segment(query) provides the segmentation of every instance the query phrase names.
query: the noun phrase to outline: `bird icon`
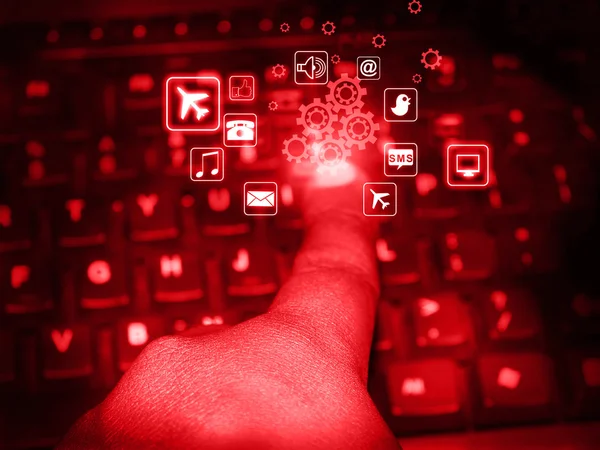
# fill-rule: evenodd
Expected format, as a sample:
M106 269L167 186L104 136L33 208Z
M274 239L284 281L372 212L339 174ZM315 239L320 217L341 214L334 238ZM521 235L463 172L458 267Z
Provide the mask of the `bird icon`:
M396 106L391 109L393 113L397 116L403 116L407 114L410 104L410 98L405 94L400 94L396 99Z

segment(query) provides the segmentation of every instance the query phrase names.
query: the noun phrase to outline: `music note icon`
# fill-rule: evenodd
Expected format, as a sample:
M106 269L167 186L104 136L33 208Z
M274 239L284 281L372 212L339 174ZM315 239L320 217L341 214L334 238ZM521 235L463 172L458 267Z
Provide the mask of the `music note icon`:
M192 181L222 181L224 178L224 152L222 148L200 148L196 147L191 149L190 156L190 177Z

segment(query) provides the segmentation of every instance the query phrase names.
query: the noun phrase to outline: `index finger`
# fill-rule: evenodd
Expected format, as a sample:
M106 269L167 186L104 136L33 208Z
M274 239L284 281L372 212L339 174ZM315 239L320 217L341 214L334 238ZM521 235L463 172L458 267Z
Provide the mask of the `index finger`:
M292 276L282 288L269 312L286 315L297 325L314 329L314 338L321 340L323 344L339 348L340 356L355 367L366 381L369 354L374 324L376 303L379 293L379 287L374 248L374 242L377 226L373 219L362 215L362 187L365 180L361 172L349 165L353 173L342 175L350 178L348 183L335 185L324 183L328 178L316 178L309 180L305 188L303 203L303 211L306 232L304 241L295 261Z

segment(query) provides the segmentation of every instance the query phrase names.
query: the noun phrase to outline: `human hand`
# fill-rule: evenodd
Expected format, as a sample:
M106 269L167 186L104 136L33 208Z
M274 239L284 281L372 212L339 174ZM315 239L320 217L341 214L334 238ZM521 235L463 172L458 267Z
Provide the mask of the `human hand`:
M368 362L378 294L378 282L374 252L375 224L362 214L362 181L358 175L351 184L329 187L319 186L318 179L306 187L303 205L307 236L296 259L292 277L281 289L268 312L229 329L203 336L172 336L161 338L149 344L104 402L83 416L64 439L59 449L88 448L317 449L398 449L399 445L375 407L366 389Z

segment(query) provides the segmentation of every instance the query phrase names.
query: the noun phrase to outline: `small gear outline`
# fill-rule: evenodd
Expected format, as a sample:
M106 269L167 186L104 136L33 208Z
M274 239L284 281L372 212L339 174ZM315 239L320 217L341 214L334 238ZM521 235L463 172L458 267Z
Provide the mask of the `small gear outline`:
M286 22L285 22L280 25L280 31L284 33L286 33L290 31L290 25Z
M344 138L334 139L330 136L326 136L324 139L316 144L318 146L310 158L311 162L317 165L317 170L319 173L328 172L333 174L337 172L337 168L351 155L351 151L346 148ZM334 159L327 159L326 154L330 149L334 151L336 155Z
M408 9L412 14L416 14L420 13L422 9L422 5L419 0L413 0L408 3ZM417 9L413 9L412 5L417 5Z
M335 33L335 30L336 28L334 23L330 21L328 21L322 24L322 32L326 35L331 35ZM328 28L329 26L329 30Z
M274 77L279 78L280 78L284 77L287 71L286 67L281 64L277 64L273 66L271 71Z
M309 158L309 148L306 137L300 137L296 134L293 134L290 139L284 140L283 145L282 153L286 156L288 162L293 162L300 163L304 160ZM295 141L299 142L303 145L304 151L299 155L292 155L289 149L290 144Z
M278 103L275 101L270 101L268 105L269 110L272 111L276 111L278 108Z
M422 56L421 63L423 63L425 68L434 70L441 65L442 57L439 53L439 50L434 50L430 47L427 51L422 53ZM435 62L431 64L427 62L427 57L430 55L435 55L436 59L436 61Z
M296 123L303 126L303 135L307 137L312 134L317 139L322 139L323 134L332 134L334 130L332 124L338 120L338 115L334 113L332 104L328 103L323 103L320 98L314 98L313 102L306 105L301 105L299 109L301 116L296 119ZM320 123L313 121L313 115L318 113L322 115L323 119Z
M365 150L367 142L373 144L376 142L375 132L379 131L380 127L378 123L375 123L373 119L374 115L372 112L362 113L359 109L355 109L352 114L349 115L340 119L340 123L342 124L342 128L339 133L342 138L344 138L348 147L356 145L359 150ZM352 128L357 124L362 124L364 130L359 134Z
M386 41L385 36L381 34L376 34L378 35L373 36L372 41L373 46L376 48L381 48L385 46L386 45ZM380 40L379 44L378 41L378 40Z
M332 109L336 113L343 109L346 114L351 114L356 108L360 109L364 104L362 97L367 94L367 89L360 86L360 81L356 78L350 78L347 73L343 73L337 81L330 81L327 86L330 90L329 94L326 95L326 101L332 104ZM349 89L353 92L349 98L343 97L341 94L344 89Z
M331 56L331 60L332 64L338 64L341 60L340 56L337 54L335 54Z
M423 78L420 74L414 74L412 78L412 81L417 84L421 83Z

